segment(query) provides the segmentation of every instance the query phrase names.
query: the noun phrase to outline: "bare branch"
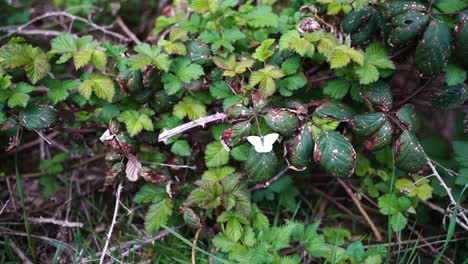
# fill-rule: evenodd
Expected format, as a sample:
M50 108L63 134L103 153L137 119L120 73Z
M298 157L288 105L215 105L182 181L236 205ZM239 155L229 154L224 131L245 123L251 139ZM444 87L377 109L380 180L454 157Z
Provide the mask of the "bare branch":
M62 16L67 17L71 19L83 22L87 24L93 28L98 30L106 34L110 35L119 39L123 41L129 41L128 38L118 33L111 31L109 31L106 27L98 25L91 21L85 18L74 15L64 11L56 11L52 12L48 12L31 20L26 23L16 27L0 27L0 31L5 32L9 32L4 36L0 37L0 40L7 38L15 34L19 34L21 32L27 27L31 25L40 20L50 17Z
M369 216L362 206L359 200L355 196L353 192L349 186L343 181L339 179L338 180L338 181L342 187L346 190L347 193L353 201L358 208L361 213L364 217L372 230L377 241L379 242L383 240L382 236L373 222L370 218Z
M59 225L63 227L83 227L83 223L79 222L70 222L62 220L58 220L53 218L46 218L38 217L40 218L33 217L29 217L28 220L34 223L38 223L42 224L43 223Z
M451 202L451 204L457 207L459 205L453 196L453 195L450 188L448 187L440 175L430 159L431 158L427 158L427 163L431 169L433 174L437 179L446 192ZM462 227L468 230L468 219L465 213L464 214L464 209L463 212L459 213L457 208L456 207L454 211L455 211L457 219L458 220L458 216L462 218L464 221ZM457 223L461 224L458 221L457 222Z
M17 255L21 260L23 264L33 264L33 263L25 254L21 249L17 247L17 246L13 241L13 240L8 238L7 241L8 244L11 248Z
M130 39L132 39L133 42L139 45L140 44L142 43L136 36L126 25L120 16L118 16L116 20L117 25L121 26L120 27Z
M197 126L200 126L205 127L206 124L209 123L222 120L226 118L226 115L223 113L217 113L209 116L203 117L202 117L198 119L181 125L175 128L168 130L165 131L159 135L158 140L160 142L164 142L170 138L186 131Z
M106 238L104 239L106 240L105 245L103 249L102 254L100 258L100 264L102 264L106 255L108 246L109 246L109 242L111 237L114 226L115 225L119 207L120 201L121 192L123 188L122 182L120 182L117 188L116 197L116 201L115 205L114 214L112 220L111 227L110 225L109 231Z

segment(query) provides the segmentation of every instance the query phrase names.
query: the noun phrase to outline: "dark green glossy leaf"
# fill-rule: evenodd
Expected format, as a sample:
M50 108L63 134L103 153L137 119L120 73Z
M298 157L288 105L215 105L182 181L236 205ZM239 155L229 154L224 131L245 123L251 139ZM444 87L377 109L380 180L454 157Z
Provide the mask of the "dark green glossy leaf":
M230 117L236 118L248 116L252 114L252 111L248 108L244 106L241 104L234 104L226 110L226 115L228 115Z
M380 9L383 16L387 20L392 18L397 15L410 11L425 11L426 9L424 5L413 1L387 1L382 5Z
M355 113L355 112L352 108L348 106L343 103L335 101L328 101L317 107L317 108L315 112L320 118L337 120L340 121L349 121L354 117Z
M251 125L249 121L244 121L236 124L231 128L224 130L224 131L221 136L221 141L225 144L229 146L234 146L239 144L245 137L250 135L251 131Z
M266 124L274 131L284 136L288 136L293 134L295 130L299 125L299 119L296 113L287 109L283 109L276 108L269 110L265 117Z
M20 124L29 129L45 129L55 124L56 120L56 113L55 109L49 106L39 106L31 105L19 112L19 116Z
M382 110L386 112L391 109L393 104L393 100L392 93L389 86L385 82L381 81L376 82L366 86L363 86L360 91L361 96L370 104L376 106Z
M410 172L415 172L422 168L426 163L426 155L416 136L412 132L408 131L404 131L396 142L395 145L395 151L394 153L396 166L401 169Z
M454 54L457 58L459 62L467 68L468 68L468 44L467 46L468 40L468 19L466 16L462 16L460 23L456 26L455 31L454 50Z
M211 63L211 51L208 45L200 41L191 41L186 44L186 46L187 50L192 62L195 63L205 66Z
M314 153L313 156L315 161L328 172L337 177L346 177L352 174L356 165L356 153L351 144L347 141L343 135L335 131L324 131L315 141Z
M463 104L468 98L468 86L463 83L456 85L450 86L443 84L439 89L432 99L432 105L444 109L452 109L457 107Z
M422 39L416 48L415 59L417 68L423 75L434 75L441 72L445 68L451 52L452 44L452 38L450 28L445 23L437 21L432 21L425 31Z
M422 14L418 12L410 12L402 14L396 16L392 19L392 23L393 29L389 37L389 41L392 46L398 46L407 45L409 41L415 40L416 36L424 30L429 22L429 16Z
M364 142L364 145L367 149L376 151L381 149L391 143L393 131L393 128L390 122L386 121L368 140Z
M384 113L378 112L372 112L374 113L370 113L358 115L355 116L352 122L353 130L356 134L364 136L368 136L370 135L379 129L385 121L386 120L385 115Z
M271 179L277 172L278 159L274 152L274 151L263 153L259 153L255 151L254 147L251 147L248 157L245 163L245 168L250 180L256 183L259 182L265 182Z
M314 145L311 128L305 124L301 129L297 135L285 142L286 157L293 170L294 169L300 171L305 170L308 165L310 164L312 156Z
M351 11L343 20L342 25L343 30L347 33L351 33L352 45L360 45L370 40L379 28L379 20L380 18L378 13L375 9L366 7L364 8Z
M399 109L396 114L397 118L404 123L411 132L416 132L419 127L419 121L414 105L408 104L406 104Z

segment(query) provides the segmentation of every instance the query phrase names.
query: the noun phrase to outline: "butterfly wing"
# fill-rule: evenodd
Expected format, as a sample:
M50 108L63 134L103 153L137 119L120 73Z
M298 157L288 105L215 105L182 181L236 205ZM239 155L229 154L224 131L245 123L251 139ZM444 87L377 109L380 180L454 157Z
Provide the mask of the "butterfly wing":
M264 145L271 145L271 146L275 143L279 136L279 134L277 133L270 133L272 134L265 135L264 138Z
M272 151L274 142L278 139L279 135L280 134L274 133L263 136L265 137L251 136L247 137L247 139L254 147L257 152L262 153L266 153Z
M263 145L262 138L257 136L248 136L247 139L250 144L252 144L257 152L262 152L263 148Z

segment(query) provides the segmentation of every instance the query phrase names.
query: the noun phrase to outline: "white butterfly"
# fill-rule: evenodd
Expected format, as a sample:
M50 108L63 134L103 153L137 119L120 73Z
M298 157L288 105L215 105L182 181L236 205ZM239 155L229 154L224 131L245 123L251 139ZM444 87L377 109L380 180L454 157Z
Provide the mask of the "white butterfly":
M262 137L256 136L248 136L247 139L249 143L253 145L255 149L258 153L266 153L272 151L273 147L273 145L277 139L278 139L279 135L278 133L272 133Z

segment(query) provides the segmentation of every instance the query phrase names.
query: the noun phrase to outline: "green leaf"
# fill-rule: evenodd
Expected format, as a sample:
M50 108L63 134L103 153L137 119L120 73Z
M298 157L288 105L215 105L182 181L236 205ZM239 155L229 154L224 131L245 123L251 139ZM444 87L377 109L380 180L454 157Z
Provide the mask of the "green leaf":
M263 41L259 47L257 47L255 51L252 55L252 57L262 62L263 62L272 55L273 55L274 52L268 48L272 47L270 46L276 41L273 39L267 39Z
M236 242L242 237L243 233L243 228L241 224L238 220L234 219L231 220L226 223L226 228L224 232L228 238L232 239L231 240Z
M203 69L200 65L196 64L190 64L190 60L185 58L182 58L174 61L173 66L173 70L179 78L179 79L185 83L189 83L193 80L195 80L204 75L204 73Z
M232 174L236 171L233 167L227 166L222 166L224 167L220 167L210 168L206 171L203 173L202 178L206 180L216 181L220 181L226 177L227 176Z
M214 13L219 7L219 1L215 0L214 1L206 0L195 0L191 3L190 7L194 12L202 14L209 12L210 12Z
M211 208L215 208L221 204L221 196L223 192L221 185L217 182L206 180L199 180L194 183L199 187L192 191L187 199L188 204L195 204L201 207L206 209Z
M314 145L311 128L305 124L296 136L292 138L285 142L286 158L287 158L288 162L294 169L299 171L304 170L310 165L312 157Z
M271 65L267 65L266 67L260 70L253 72L250 77L249 82L250 85L253 86L259 85L259 92L263 97L267 97L273 95L276 90L276 85L273 79L278 79L283 77L284 75L282 71Z
M413 1L387 1L380 7L382 14L386 20L390 19L396 16L397 15L410 11L423 11L421 12L427 11L424 5Z
M211 63L211 51L209 47L204 43L203 42L194 40L195 41L188 42L186 45L187 50L192 62L203 66L208 64Z
M273 28L278 26L279 20L278 16L274 13L271 6L254 6L245 17L249 26L256 28L273 27Z
M332 80L327 82L323 90L323 93L335 99L341 99L347 94L349 89L351 85L346 79L340 78L338 79Z
M468 86L464 83L456 85L450 86L444 84L441 86L433 97L431 103L435 106L444 109L452 109L457 107L463 104L468 98Z
M49 89L48 92L48 96L53 103L56 104L67 99L69 95L69 91L70 91L77 88L80 84L80 80L76 79L77 80L62 80L46 78L41 82Z
M294 91L299 89L303 87L307 84L307 81L305 77L301 74L296 74L288 76L280 81L280 87L283 88L283 87L291 91Z
M466 80L467 76L467 71L454 64L448 64L445 70L445 79L448 86L451 86L463 83Z
M388 57L388 53L384 47L379 43L374 42L367 47L365 51L365 61L361 66L357 66L355 71L359 78L361 84L369 84L374 82L378 80L380 75L378 68L383 69L395 69L394 63Z
M389 86L385 82L381 81L377 81L377 82L361 87L360 94L369 104L374 105L381 109L383 111L387 112L392 108L393 104L393 98L392 93Z
M320 105L320 106L316 108L315 113L318 117L325 119L329 119L346 122L351 121L355 114L355 112L352 108L345 104L337 101L325 101L325 102Z
M300 121L296 113L288 109L273 108L265 115L265 119L266 123L273 131L278 133L284 136L289 136L293 134L295 130L299 125Z
M379 78L379 72L377 68L377 67L369 63L363 63L365 64L361 66L357 66L356 70L355 71L359 79L360 84L370 84L376 82Z
M250 150L250 145L248 144L243 144L233 148L230 153L233 158L238 161L246 161L248 157L248 154Z
M415 109L414 105L408 104L406 104L399 109L396 114L397 118L404 124L406 125L411 132L416 132L419 126L419 119L415 110Z
M361 45L369 41L375 35L379 25L380 16L376 10L370 7L362 7L364 8L355 9L350 12L343 20L341 24L343 29L346 33L351 33L351 41L353 45Z
M301 57L296 55L285 60L281 65L281 69L285 75L288 75L296 73L299 68L301 64Z
M157 201L161 200L168 195L164 187L153 184L145 184L147 185L143 185L140 189L135 195L133 199L136 203L140 204L145 203L152 203L153 201Z
M393 29L389 37L389 41L392 46L402 46L414 40L420 32L422 32L426 27L430 20L430 17L425 14L418 12L408 12L396 16L392 19L392 23Z
M453 141L452 144L453 149L455 156L455 160L459 163L464 167L468 167L468 141Z
M0 73L2 73L2 68L7 69L12 69L20 67L24 69L29 80L34 84L44 77L48 73L50 69L50 65L47 58L46 54L39 48L35 48L30 45L26 44L7 44L0 48Z
M74 54L73 58L76 70L81 68L90 62L93 51L89 50L80 50Z
M282 50L290 50L294 51L301 56L304 56L311 46L311 44L305 39L300 37L299 32L296 30L292 30L282 35L279 41L279 49Z
M31 59L29 63L25 65L25 71L28 78L33 84L37 83L41 79L46 76L50 69L50 65L49 63L46 55L41 49L37 48L29 48L27 49L29 58Z
M229 160L229 153L219 141L216 141L211 143L207 145L205 152L205 163L207 167L218 167L227 164Z
M425 178L421 176L414 176L414 181L407 179L400 179L396 181L395 186L400 192L404 193L409 197L415 197L415 196L421 199L422 200L426 200L432 197L432 192L433 188L431 187L429 179Z
M445 23L434 20L427 28L422 39L416 48L415 57L417 69L424 75L434 75L441 72L445 68L452 49L452 38L450 28Z
M214 98L219 99L223 99L233 95L231 94L233 94L227 83L224 81L218 81L211 84L210 83L209 89L210 93Z
M191 155L191 149L189 143L185 140L177 140L171 147L171 152L179 156L186 157L187 157Z
M274 152L275 151L271 151L266 153L260 153L256 152L252 146L249 152L248 157L245 163L245 169L248 176L251 181L255 183L260 182L265 182L271 179L275 175L278 163L278 159Z
M468 57L468 47L466 44L468 41L468 23L466 22L466 18L462 18L456 27L457 28L455 36L454 51L453 55L457 58L458 63L459 63L465 67L465 69L468 68L468 60L466 60L466 57Z
M174 115L178 117L179 119L183 119L186 115L190 118L188 119L194 120L204 116L206 116L206 109L205 105L204 105L197 100L192 97L188 96L186 96L183 100L178 103L174 106L174 112L173 110Z
M107 57L105 52L100 50L95 50L97 51L92 52L91 58L91 62L93 66L97 69L101 71L104 70L107 63Z
M66 53L72 53L78 50L78 49L75 38L69 33L62 33L55 38L51 40L51 52L53 53L57 53L61 54Z
M145 43L135 47L135 51L139 54L133 56L128 59L128 62L132 70L135 70L143 68L149 65L154 65L160 70L166 72L168 71L170 65L170 61L168 55L160 53L160 48L157 46L151 46Z
M313 156L315 161L319 163L326 171L337 177L346 177L352 174L356 165L356 152L350 143L345 139L343 135L335 131L323 131L315 142L314 152Z
M372 112L374 113L370 113L358 115L355 116L352 122L352 126L356 134L364 136L369 136L379 129L386 120L385 116L383 113L379 112Z
M409 131L404 131L397 140L395 144L395 154L394 152L396 166L401 169L410 172L415 172L422 168L426 163L426 155L417 138Z
M393 215L399 212L400 212L400 210L398 204L398 199L395 194L385 194L378 199L378 206L381 213L385 215Z
M328 60L332 69L336 68L340 68L346 66L350 61L351 60L346 51L342 46L334 48L328 58Z
M80 84L78 88L79 93L84 97L89 100L93 91L97 97L107 100L109 102L111 102L114 96L115 92L114 84L112 80L108 76L99 74L91 74L89 79Z
M443 12L446 13L454 13L462 10L468 7L468 3L466 1L460 0L438 0L435 4L435 6Z
M160 229L161 225L165 225L169 219L172 214L173 203L172 199L167 198L154 202L149 208L145 217L145 231L151 234L155 232Z
M24 108L27 104L30 98L31 97L27 94L37 89L35 87L30 85L23 82L19 82L16 86L13 92L10 96L8 100L8 106L11 107L19 106Z
M164 88L168 95L172 95L177 93L178 92L182 89L182 84L179 78L176 76L170 73L164 73L161 79L164 85Z
M400 212L399 212L390 217L390 224L394 232L398 232L404 229L407 223L407 218Z
M239 144L245 137L250 135L251 131L251 125L249 121L242 121L244 122L239 122L237 123L231 128L224 130L220 137L223 142L229 146L234 146Z
M51 126L56 122L57 114L53 107L45 106L41 106L30 105L19 113L19 118L20 124L27 128L32 130L36 129L37 130L49 128Z
M127 130L130 136L132 137L141 132L143 129L149 131L153 131L154 129L152 121L148 115L134 110L127 110L120 114L118 118L119 121L125 123L126 127Z
M364 142L364 145L367 149L375 151L383 148L391 143L393 131L393 128L390 122L387 121L383 123L383 124L369 139Z

